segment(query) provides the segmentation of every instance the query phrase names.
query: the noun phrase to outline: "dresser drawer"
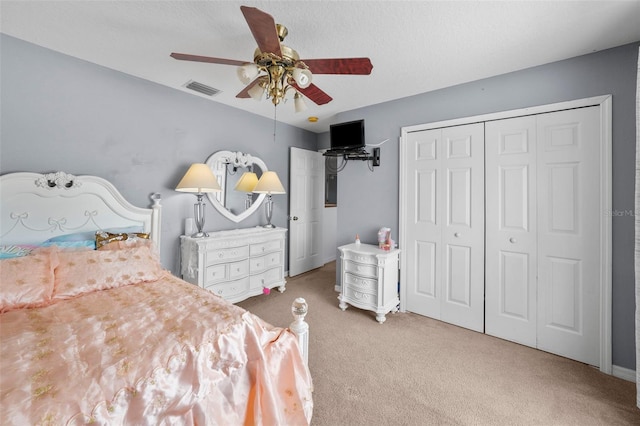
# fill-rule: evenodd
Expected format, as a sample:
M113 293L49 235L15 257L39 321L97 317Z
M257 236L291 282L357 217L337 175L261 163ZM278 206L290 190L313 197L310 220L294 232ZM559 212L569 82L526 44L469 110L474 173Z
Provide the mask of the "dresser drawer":
M251 244L250 249L250 256L257 256L261 254L266 253L282 250L283 246L283 240L272 240L274 241L269 241L261 243Z
M356 262L364 264L377 265L378 261L375 255L373 254L358 253L350 251L345 251L343 257L344 260Z
M246 259L241 261L228 263L229 264L220 264L208 266L205 273L205 286L211 284L229 280L233 280L248 275L249 271L249 263Z
M255 275L251 275L250 280L251 288L258 288L262 287L269 286L274 283L284 283L282 267L277 267L268 270L260 274Z
M228 265L228 278L233 280L247 275L249 274L249 262L247 259L237 262L233 262Z
M373 294L377 294L378 288L378 283L377 279L369 278L365 278L355 275L346 272L345 277L345 283L347 288L355 289L359 291Z
M356 263L354 262L347 262L344 264L345 272L352 273L364 277L377 278L378 270L376 265Z
M232 261L236 259L243 259L248 257L249 253L249 248L246 244L245 246L235 247L230 248L213 250L206 253L206 263L209 265L217 263L227 262Z
M223 264L208 266L205 271L205 285L211 284L227 280L226 273L226 266L227 265Z
M205 288L213 293L222 297L228 299L241 295L249 290L249 277L244 277L246 278L241 279L218 284L212 285L206 285Z
M263 256L252 258L250 260L250 269L252 274L263 271L271 267L281 265L282 261L282 252L275 252Z

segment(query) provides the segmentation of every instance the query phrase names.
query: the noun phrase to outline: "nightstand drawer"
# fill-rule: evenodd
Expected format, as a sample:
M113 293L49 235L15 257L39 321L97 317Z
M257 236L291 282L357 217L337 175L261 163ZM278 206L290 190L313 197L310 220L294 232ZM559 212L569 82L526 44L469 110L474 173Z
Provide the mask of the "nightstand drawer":
M253 256L259 255L265 253L282 250L283 246L283 240L276 240L274 241L270 241L262 243L255 244L251 244L250 249L250 255Z
M349 251L344 253L344 260L366 264L373 265L377 265L378 263L376 256L372 254L357 253L355 252Z
M348 289L353 289L361 292L365 292L370 293L376 295L378 291L378 283L377 279L373 278L365 278L349 273L345 273L345 282L342 284Z
M267 255L254 258L250 258L250 269L252 274L255 273L260 272L274 266L280 265L282 261L281 256L282 252L275 252Z
M370 309L375 310L377 305L377 295L366 292L360 291L357 289L351 287L347 287L344 291L343 296L348 302L360 308L365 309Z
M226 299L232 298L239 295L243 294L249 290L249 277L245 277L245 278L237 280L214 285L205 286L206 289Z
M360 276L365 277L377 278L378 270L376 265L356 263L354 262L347 262L344 266L346 272L352 273Z
M206 263L209 265L217 263L227 262L236 259L243 259L248 257L249 253L249 247L245 245L246 246L235 247L224 249L214 250L206 254Z
M283 272L281 267L277 267L256 275L251 275L250 282L251 288L257 288L264 287L277 282L283 282Z

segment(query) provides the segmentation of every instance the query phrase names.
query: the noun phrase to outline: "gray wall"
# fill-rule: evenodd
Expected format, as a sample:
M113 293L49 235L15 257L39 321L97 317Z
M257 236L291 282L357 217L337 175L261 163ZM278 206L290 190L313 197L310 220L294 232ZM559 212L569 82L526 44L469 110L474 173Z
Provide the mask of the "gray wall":
M312 149L328 147L328 134L317 135L278 123L278 141L274 144L271 136L272 120L247 113L72 58L2 35L0 59L1 114L0 129L0 172L62 170L78 174L95 174L113 181L128 200L137 205L147 205L149 192L159 191L163 197L163 263L176 273L178 266L178 237L182 232L184 218L191 217L195 197L172 190L190 163L204 160L215 151L229 149L245 151L263 158L270 168L276 170L288 188L288 146ZM388 139L381 147L381 165L370 172L366 162L353 161L339 174L337 244L352 242L356 232L366 242L375 242L377 230L382 226L391 227L397 241L398 219L398 142L400 127L607 94L613 94L613 209L623 211L634 210L635 108L636 72L639 42L618 48L344 113L338 117L339 122L365 117L367 143L376 144ZM634 318L634 220L631 216L613 217L613 363L624 368L635 369ZM225 229L256 225L264 221L261 213L238 225L225 219L208 206L206 229ZM274 224L286 227L287 197L279 196L275 203Z
M140 79L45 49L5 35L1 35L0 78L1 95L0 148L0 173L22 171L47 172L60 170L76 174L98 175L111 181L132 204L143 207L150 205L149 193L160 192L163 200L162 241L162 264L177 274L179 270L179 236L184 232L184 219L193 216L194 195L175 192L174 188L191 163L205 161L211 153L221 150L243 151L262 158L270 169L277 172L284 186L288 188L289 146L316 150L316 134L281 123L277 124L277 139L274 144L272 120ZM262 209L240 224L230 221L217 213L207 201L205 229L230 229L267 223ZM274 225L287 228L288 195L274 197Z
M636 76L639 42L620 47L537 67L473 82L339 114L338 122L364 118L366 122L365 132L367 144L375 144L390 138L381 148L381 166L369 171L365 162L351 161L338 176L338 245L350 243L357 232L363 242L375 243L377 231L382 226L391 227L396 241L398 229L399 141L401 127L590 97L609 94L613 95L613 209L619 211L632 211L634 206L635 150L635 106ZM635 370L634 234L634 217L628 216L613 217L613 288L612 313L613 365ZM324 134L318 139L322 148L328 147L328 137Z

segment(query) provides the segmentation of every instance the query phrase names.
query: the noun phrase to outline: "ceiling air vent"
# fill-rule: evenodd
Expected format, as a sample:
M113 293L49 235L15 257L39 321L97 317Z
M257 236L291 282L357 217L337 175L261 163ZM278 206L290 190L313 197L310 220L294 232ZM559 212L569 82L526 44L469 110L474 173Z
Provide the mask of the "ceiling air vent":
M185 87L208 96L212 96L216 95L222 91L198 82L191 80L184 85Z

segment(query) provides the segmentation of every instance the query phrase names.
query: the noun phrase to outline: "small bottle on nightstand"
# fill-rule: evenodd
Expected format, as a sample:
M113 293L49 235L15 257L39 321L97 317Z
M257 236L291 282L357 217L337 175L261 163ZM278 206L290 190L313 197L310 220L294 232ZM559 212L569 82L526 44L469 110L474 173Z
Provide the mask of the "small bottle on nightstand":
M360 239L358 234L356 234L355 240L355 244L359 245L360 243Z

